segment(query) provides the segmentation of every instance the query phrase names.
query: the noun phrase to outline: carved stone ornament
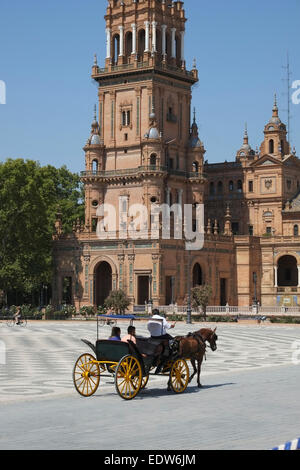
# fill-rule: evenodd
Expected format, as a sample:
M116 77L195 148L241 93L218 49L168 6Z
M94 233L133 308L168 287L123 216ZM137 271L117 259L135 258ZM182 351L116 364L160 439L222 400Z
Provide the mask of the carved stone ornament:
M273 181L270 179L266 179L265 182L265 187L269 190L270 190L273 184Z

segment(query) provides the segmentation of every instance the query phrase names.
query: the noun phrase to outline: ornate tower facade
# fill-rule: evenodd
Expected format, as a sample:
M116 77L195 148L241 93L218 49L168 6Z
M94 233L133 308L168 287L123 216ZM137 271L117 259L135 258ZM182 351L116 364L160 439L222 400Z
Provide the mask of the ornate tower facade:
M199 137L195 114L191 125L192 86L199 80L196 65L189 71L186 66L184 46L186 19L182 1L160 0L108 0L106 15L106 57L100 67L96 55L92 69L92 77L98 86L98 112L93 121L90 135L85 146L85 170L81 175L85 188L85 216L84 227L78 223L70 240L56 232L56 304L64 300L61 288L64 277L72 286L73 303L78 307L85 305L101 306L112 289L122 289L128 294L132 305L143 305L150 300L156 305L184 304L189 286L208 283L214 287L214 303L232 301L235 287L230 279L233 252L231 234L221 240L216 231L207 237L204 249L188 254L183 237L178 239L174 236L177 225L175 216L170 218L170 240L162 237L161 224L156 221L160 236L153 237L150 229L152 221L151 206L155 204L182 205L191 204L194 223L196 215L196 205L204 202L206 180L203 174L204 146ZM134 218L129 209L137 204L142 204L147 210L148 223L140 222L140 236L133 240L127 232ZM104 203L111 207L117 223L114 231L106 224L104 215L98 211ZM103 229L104 237L99 238L99 226Z

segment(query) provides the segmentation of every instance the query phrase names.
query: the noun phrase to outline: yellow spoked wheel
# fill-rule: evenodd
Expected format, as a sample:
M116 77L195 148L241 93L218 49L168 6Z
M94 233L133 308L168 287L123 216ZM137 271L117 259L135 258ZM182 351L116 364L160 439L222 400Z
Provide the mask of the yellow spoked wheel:
M79 394L85 397L90 397L95 393L98 388L100 380L100 369L98 364L94 362L96 359L90 354L87 353L80 356L75 364L73 372L73 380L75 388Z
M145 376L142 378L142 383L140 388L141 390L145 388L149 380L149 375Z
M189 369L187 364L185 360L181 359L177 359L173 364L170 373L170 385L172 389L175 393L183 393L186 389L188 385L189 381Z
M134 356L128 355L122 358L119 363L116 369L115 376L115 383L116 389L118 393L122 398L126 400L130 400L136 397L139 392L141 388L142 382L142 371L141 366L138 360Z

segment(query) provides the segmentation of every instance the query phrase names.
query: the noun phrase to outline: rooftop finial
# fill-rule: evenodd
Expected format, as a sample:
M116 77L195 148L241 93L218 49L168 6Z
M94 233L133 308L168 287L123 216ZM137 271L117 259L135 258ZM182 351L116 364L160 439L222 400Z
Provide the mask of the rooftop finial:
M97 106L95 103L94 108L94 121L97 121Z
M274 99L273 115L273 117L278 117L278 111L277 100L277 96L275 92Z
M196 122L196 109L194 106L193 113L193 121L195 125Z

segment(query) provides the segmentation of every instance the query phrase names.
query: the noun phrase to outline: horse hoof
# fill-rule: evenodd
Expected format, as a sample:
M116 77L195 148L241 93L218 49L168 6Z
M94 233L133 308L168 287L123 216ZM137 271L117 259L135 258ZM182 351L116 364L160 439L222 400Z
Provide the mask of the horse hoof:
M202 384L198 384L198 388L202 388Z

